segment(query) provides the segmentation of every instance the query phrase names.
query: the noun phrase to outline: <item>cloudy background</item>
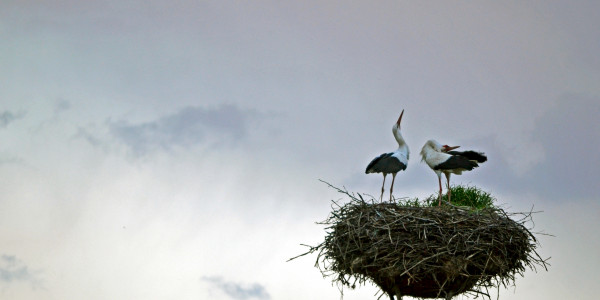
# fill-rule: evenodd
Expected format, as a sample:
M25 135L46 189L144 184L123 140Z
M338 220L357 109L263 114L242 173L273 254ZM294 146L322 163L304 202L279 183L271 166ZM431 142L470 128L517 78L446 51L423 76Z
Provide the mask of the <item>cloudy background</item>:
M476 2L418 1L337 2L333 1L142 1L10 0L0 3L0 299L339 299L339 291L313 267L316 256L285 262L306 250L299 243L317 244L323 239L323 228L313 223L327 217L331 200L342 197L317 179L358 192L378 194L382 176L364 174L364 167L373 157L396 148L390 127L405 108L402 130L412 152L407 171L397 177L395 196L425 197L437 191L436 176L420 161L418 150L428 139L485 151L491 159L477 170L454 178L452 182L479 185L513 211L542 210L535 218L535 230L550 233L556 237L540 236L542 257L551 257L549 271L528 272L513 288L499 290L502 299L594 299L600 246L600 206L597 195L600 140L600 22L598 1L480 1ZM374 286L344 291L344 299L374 299Z

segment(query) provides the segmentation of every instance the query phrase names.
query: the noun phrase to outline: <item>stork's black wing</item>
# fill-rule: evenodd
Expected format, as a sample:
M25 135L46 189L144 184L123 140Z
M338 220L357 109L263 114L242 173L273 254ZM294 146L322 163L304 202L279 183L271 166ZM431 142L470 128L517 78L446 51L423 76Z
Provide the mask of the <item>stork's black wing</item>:
M450 151L446 153L453 155L465 157L470 160L475 161L479 163L482 163L488 160L485 154L481 152L471 151Z
M469 171L478 166L477 162L470 160L464 156L454 155L442 163L439 164L432 169L437 170L447 170L460 169L469 170Z
M394 153L384 153L372 160L367 167L365 173L396 173L402 170L405 170L407 166L403 163L396 157L392 156Z

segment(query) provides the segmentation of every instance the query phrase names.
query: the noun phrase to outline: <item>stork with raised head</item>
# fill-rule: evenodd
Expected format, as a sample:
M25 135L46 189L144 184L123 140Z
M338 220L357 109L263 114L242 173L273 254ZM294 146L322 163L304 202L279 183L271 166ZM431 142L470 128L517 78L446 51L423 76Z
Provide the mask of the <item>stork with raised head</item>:
M438 176L439 188L439 201L438 205L441 205L442 194L441 173L445 174L447 181L448 199L449 203L451 199L451 192L449 182L451 173L459 175L464 171L470 171L479 166L479 163L484 163L487 159L484 153L473 151L466 151L462 152L458 151L451 151L461 146L454 146L442 145L433 139L426 142L421 151L422 161L425 161L428 165Z
M380 199L381 201L384 193L385 181L387 174L392 174L393 177L390 189L390 201L392 201L393 186L397 172L401 171L406 169L409 157L409 149L401 134L400 125L404 110L402 110L400 116L395 124L393 125L392 130L394 136L398 144L398 148L394 152L384 153L373 159L368 165L366 169L366 174L373 173L383 173L383 181Z

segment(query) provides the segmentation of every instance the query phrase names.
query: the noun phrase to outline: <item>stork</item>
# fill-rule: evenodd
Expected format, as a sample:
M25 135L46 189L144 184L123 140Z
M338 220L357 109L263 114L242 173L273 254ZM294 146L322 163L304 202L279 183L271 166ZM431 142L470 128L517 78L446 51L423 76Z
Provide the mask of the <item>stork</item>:
M383 173L383 181L380 199L381 201L384 193L385 181L387 174L392 174L393 177L390 189L390 201L392 201L393 186L397 172L406 169L409 157L409 149L401 134L400 125L404 110L403 109L397 121L393 126L392 131L394 136L398 144L398 148L394 152L384 153L373 159L368 165L365 172L366 174L373 173Z
M479 163L484 163L487 159L484 153L473 151L451 151L461 146L454 146L442 145L433 139L426 142L421 151L422 161L425 161L430 168L437 174L439 186L439 201L438 206L441 205L442 194L441 173L445 174L447 181L448 199L449 203L451 199L451 192L449 182L451 174L461 175L463 171L470 171L479 166Z

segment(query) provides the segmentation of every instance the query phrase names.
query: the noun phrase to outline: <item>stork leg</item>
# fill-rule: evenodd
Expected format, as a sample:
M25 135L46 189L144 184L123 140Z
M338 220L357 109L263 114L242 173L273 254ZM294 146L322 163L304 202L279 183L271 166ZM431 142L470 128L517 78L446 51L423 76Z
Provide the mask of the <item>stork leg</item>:
M452 174L448 173L445 173L447 180L447 186L448 202L451 203L451 189L449 184L450 176Z
M439 201L438 206L441 206L442 194L441 176L441 174L438 174L439 191Z
M392 183L390 189L390 202L392 201L393 197L392 198L393 189L395 178L395 177L397 173L392 173L393 179L392 178Z
M383 182L381 192L380 201L382 201L382 199L384 192L385 181L387 174L388 173L383 173Z

